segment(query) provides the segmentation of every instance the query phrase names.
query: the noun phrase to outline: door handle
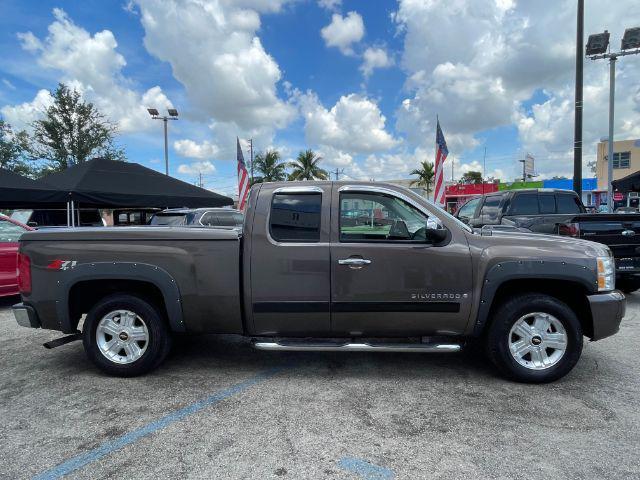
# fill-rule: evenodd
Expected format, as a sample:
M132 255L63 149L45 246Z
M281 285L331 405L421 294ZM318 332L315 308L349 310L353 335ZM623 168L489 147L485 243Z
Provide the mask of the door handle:
M359 258L349 258L345 259L339 259L338 262L341 265L347 265L351 267L360 267L371 264L371 260Z

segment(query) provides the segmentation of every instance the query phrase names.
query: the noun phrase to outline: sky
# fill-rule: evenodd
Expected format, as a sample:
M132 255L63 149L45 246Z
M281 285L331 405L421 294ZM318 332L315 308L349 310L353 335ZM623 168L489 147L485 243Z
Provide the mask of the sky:
M485 175L512 182L521 172L520 160L528 153L534 156L539 179L572 175L576 0L85 0L81 1L0 0L0 116L16 129L27 129L51 102L50 92L60 82L70 84L119 127L117 143L125 149L128 159L164 172L162 122L152 120L145 108L177 108L181 119L169 124L170 175L194 183L201 173L205 187L228 195L237 191L235 137L239 137L248 158L248 139L252 138L255 152L278 149L284 161L291 161L302 150L311 148L322 157L321 165L344 179L387 180L405 178L423 161L434 161L436 117L440 120L450 153L445 166L446 178L459 178L465 171L485 169ZM584 93L584 177L591 176L587 163L595 158L597 141L608 133L608 64L604 61L585 60ZM640 139L640 55L621 58L617 66L615 139ZM640 4L637 0L585 1L585 35L610 30L612 47L618 49L625 28L640 26Z

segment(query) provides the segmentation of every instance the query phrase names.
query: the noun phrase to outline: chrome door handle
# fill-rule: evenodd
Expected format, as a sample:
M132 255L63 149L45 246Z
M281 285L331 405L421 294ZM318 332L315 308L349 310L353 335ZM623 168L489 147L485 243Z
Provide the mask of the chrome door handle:
M341 265L358 266L362 266L371 264L371 260L359 258L348 258L346 259L339 259L338 262Z

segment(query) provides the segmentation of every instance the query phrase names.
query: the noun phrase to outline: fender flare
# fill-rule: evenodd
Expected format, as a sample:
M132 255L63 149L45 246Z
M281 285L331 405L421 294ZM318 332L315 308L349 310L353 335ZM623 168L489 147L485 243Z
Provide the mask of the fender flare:
M184 323L180 293L176 282L168 272L157 266L149 264L126 262L93 262L76 265L67 271L63 279L57 282L58 292L56 303L56 313L61 322L62 331L66 333L72 333L76 331L71 326L69 307L69 297L72 287L81 281L102 280L132 280L141 281L152 284L159 289L163 297L170 326L174 332L186 332Z
M501 262L490 268L484 278L478 311L473 331L473 336L480 336L489 318L490 311L497 292L501 285L512 280L560 280L578 283L584 286L589 293L597 293L597 276L589 258L579 260L572 260L571 263L563 261L523 260Z

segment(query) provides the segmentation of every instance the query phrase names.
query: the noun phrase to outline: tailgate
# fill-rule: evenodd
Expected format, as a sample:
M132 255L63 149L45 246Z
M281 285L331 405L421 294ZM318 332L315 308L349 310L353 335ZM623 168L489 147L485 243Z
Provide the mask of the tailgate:
M580 226L580 237L607 245L612 251L614 255L618 272L631 271L640 271L640 215L612 214L608 215L596 214L587 218L581 218L579 222Z

